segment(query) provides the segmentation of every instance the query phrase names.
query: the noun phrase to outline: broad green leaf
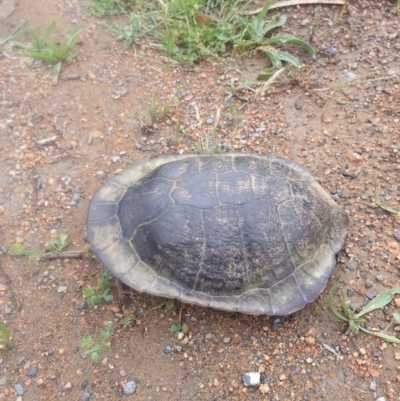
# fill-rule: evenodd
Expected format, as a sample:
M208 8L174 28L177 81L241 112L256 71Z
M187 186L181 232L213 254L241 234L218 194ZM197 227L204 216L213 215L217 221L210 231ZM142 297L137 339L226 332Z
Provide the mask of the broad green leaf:
M260 40L269 32L274 29L283 26L286 22L287 18L286 15L282 15L276 14L271 21L264 25L264 27L262 29L262 36L258 39Z
M289 36L275 36L262 42L262 44L268 45L281 44L287 44L285 43L296 45L303 48L308 51L311 55L314 60L316 57L315 51L311 45L304 41L295 37Z
M359 329L368 334L370 334L380 338L386 341L391 343L395 343L400 344L400 339L393 336L391 336L381 332L374 332L366 329L362 327Z
M397 323L400 323L400 314L398 313L393 313L393 317Z
M267 81L272 77L276 70L275 68L268 68L270 69L266 69L260 72L257 77L257 81Z
M283 61L287 62L297 68L298 68L300 64L297 58L289 53L283 51L279 51L275 53L276 57Z
M103 297L105 301L109 302L113 301L113 295L107 295Z
M92 352L91 357L91 358L93 361L97 362L99 358L99 354L96 352Z
M354 316L355 318L359 318L365 314L382 307L386 305L391 302L391 301L396 294L400 294L400 288L394 288L387 290L379 294L366 305L359 313Z
M282 64L280 60L276 55L276 52L272 51L269 49L265 48L261 48L262 52L269 58L272 64L272 68L274 69L281 68L282 66Z

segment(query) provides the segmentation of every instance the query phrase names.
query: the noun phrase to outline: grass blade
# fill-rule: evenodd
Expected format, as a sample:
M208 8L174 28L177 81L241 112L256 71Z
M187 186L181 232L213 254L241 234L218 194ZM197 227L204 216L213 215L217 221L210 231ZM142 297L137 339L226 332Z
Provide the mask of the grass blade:
M400 288L393 288L388 290L387 290L379 294L364 307L360 312L355 315L355 318L359 318L365 314L382 307L386 305L391 302L395 294L400 294Z
M327 300L328 304L328 308L338 319L348 323L348 319L344 316L340 314L333 304L333 294L339 284L339 282L338 282L334 284L328 294L328 298Z
M291 44L296 45L303 48L304 49L309 52L313 59L317 58L316 57L316 54L312 46L310 45L306 42L302 40L295 37L289 36L275 36L271 38L264 41L263 40L263 44L267 45L282 44Z
M19 35L27 31L25 30L20 31L20 30L27 22L27 20L24 20L14 28L10 33L6 34L6 36L0 39L0 47L2 46L9 41L15 38Z
M362 331L368 334L373 335L382 339L390 343L395 343L400 344L400 339L393 336L391 336L381 332L374 332L366 329L362 327L359 327L361 331Z

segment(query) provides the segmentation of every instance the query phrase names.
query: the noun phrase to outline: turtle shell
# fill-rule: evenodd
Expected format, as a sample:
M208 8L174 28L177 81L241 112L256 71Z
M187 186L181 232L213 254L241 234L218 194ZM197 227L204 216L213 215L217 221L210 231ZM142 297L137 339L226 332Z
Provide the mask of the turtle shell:
M87 221L87 238L95 254L110 272L123 282L139 291L216 309L249 314L283 315L295 312L314 300L324 289L336 263L335 255L343 248L348 228L348 217L305 169L293 162L282 158L241 154L228 154L211 156L171 156L158 158L132 166L111 179L98 190L90 203Z

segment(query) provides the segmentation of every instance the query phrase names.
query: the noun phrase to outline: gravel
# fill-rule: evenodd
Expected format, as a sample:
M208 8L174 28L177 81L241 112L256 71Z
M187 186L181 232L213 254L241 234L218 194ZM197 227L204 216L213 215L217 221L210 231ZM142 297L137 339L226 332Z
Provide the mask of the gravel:
M17 382L14 386L15 392L16 390L17 395L22 396L24 393L24 389L22 385L18 383Z
M167 345L164 345L163 350L164 354L166 354L166 355L171 353L172 352L172 348L169 344L165 344Z
M129 381L123 384L123 390L125 395L131 395L135 392L136 388L137 385L135 381Z
M260 384L260 373L258 372L248 372L243 375L243 382L244 386L256 386Z
M26 375L29 377L35 377L37 373L37 367L32 367L27 371Z

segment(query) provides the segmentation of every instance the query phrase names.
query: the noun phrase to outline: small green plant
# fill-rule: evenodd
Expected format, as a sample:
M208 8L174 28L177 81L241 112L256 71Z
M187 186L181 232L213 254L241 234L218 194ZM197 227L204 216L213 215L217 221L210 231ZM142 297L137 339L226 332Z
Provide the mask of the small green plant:
M67 247L68 243L68 235L64 234L60 234L58 238L52 239L49 242L47 247L50 252L61 252Z
M29 250L23 245L15 242L11 245L10 250L12 253L18 256L23 256L27 257L32 260L38 260L41 256L39 252L35 251Z
M182 333L184 334L188 332L189 328L189 327L186 323L182 323L178 322L180 323L174 324L172 325L170 329L174 334L177 338L181 336L180 333Z
M153 36L152 40L158 40L169 57L175 61L192 63L208 57L217 58L230 49L244 55L250 55L257 52L265 55L270 61L271 66L261 73L258 80L266 80L285 63L298 67L300 62L293 54L275 48L281 45L293 45L304 49L315 59L315 52L310 44L298 38L286 35L280 36L272 36L273 31L283 26L287 19L285 15L277 14L268 21L264 21L273 1L268 1L259 14L253 17L248 17L240 14L246 14L244 8L248 5L239 0L167 0L156 2L142 2L132 5L132 10L128 24L123 28L113 27L119 39L126 40L130 45L145 34Z
M162 120L166 117L170 110L174 102L175 98L173 95L171 98L161 104L159 104L155 103L154 99L152 99L151 104L149 111L150 119L153 124Z
M126 312L123 317L118 323L118 325L124 327L122 328L126 329L133 326L137 321L132 311L128 311L130 312Z
M89 12L90 12L98 17L102 17L108 15L114 15L121 14L125 13L129 6L134 4L135 0L94 0L87 2L86 6Z
M42 37L41 37L36 29L32 29L31 31L32 44L27 46L20 43L14 43L15 46L20 47L26 50L26 56L32 59L43 61L54 65L53 72L52 83L57 85L62 63L64 61L65 61L74 46L76 37L81 33L82 29L78 27L67 33L60 45L58 45L52 40L50 38L54 31L56 24L54 20L50 25L47 26ZM78 52L75 52L69 56L73 58L77 56Z
M376 332L367 329L360 325L366 321L362 316L363 316L372 311L382 307L390 303L395 295L400 293L400 288L393 288L385 291L379 294L368 303L361 311L357 313L347 305L346 301L343 294L341 296L341 307L344 315L337 310L333 304L333 294L339 283L336 283L329 292L328 297L328 308L338 319L348 324L350 329L354 333L358 333L359 330L367 334L371 334L391 343L396 343L400 344L400 339L382 332ZM400 323L400 313L393 313L393 317L396 322Z
M0 349L5 349L9 347L10 345L10 338L11 336L10 331L6 326L1 323L0 324Z
M107 272L102 272L97 281L93 286L87 287L82 290L83 297L89 306L92 307L98 304L102 300L109 302L113 301L113 295L110 294L113 277L111 273Z
M112 334L112 323L108 323L100 333L100 342L95 342L91 336L84 337L80 342L79 346L84 349L84 354L89 355L90 353L91 359L95 362L97 362L99 358L99 354L105 347L109 345L109 340Z
M24 20L14 28L11 32L7 34L2 38L0 38L0 47L1 47L8 42L12 40L21 34L25 32L25 30L21 30L23 26L27 23L27 20Z

